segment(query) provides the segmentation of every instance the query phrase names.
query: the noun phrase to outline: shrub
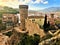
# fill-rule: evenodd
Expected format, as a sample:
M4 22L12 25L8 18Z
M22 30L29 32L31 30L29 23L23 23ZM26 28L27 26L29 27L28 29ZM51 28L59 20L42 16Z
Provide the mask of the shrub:
M21 39L19 43L17 44L20 45L38 45L40 41L38 40L40 40L40 36L36 34L33 35L35 36L29 36L28 34L24 34Z
M12 34L13 34L11 31L6 33L4 34L10 37Z
M0 28L0 30L6 30L6 26L5 25L1 25Z

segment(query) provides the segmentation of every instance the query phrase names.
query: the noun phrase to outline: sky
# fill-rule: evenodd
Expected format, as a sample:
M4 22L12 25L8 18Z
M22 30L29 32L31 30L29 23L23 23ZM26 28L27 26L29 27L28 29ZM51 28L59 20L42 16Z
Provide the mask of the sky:
M0 0L0 6L7 6L15 8L19 8L19 5L28 5L29 6L29 10L40 10L50 7L60 7L60 0Z

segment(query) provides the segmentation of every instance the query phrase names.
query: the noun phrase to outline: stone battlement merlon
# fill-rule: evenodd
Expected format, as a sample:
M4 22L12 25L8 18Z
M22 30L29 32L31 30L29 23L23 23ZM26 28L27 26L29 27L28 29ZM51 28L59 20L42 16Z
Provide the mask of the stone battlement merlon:
M28 9L28 5L19 5L19 8L24 8Z

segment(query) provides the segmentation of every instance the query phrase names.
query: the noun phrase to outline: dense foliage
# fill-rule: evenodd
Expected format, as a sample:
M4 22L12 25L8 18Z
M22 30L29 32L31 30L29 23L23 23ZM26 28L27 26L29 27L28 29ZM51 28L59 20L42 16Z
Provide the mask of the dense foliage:
M4 34L10 37L12 34L13 34L11 31L6 33Z
M15 14L19 13L19 10L18 9L14 9L10 7L4 6L4 8L3 6L1 10L0 8L0 19L2 16L2 14L6 13L11 14Z
M38 45L40 41L40 36L36 34L33 35L35 36L29 36L28 34L24 34L21 39L19 43L17 44L20 45Z
M2 24L2 20L0 20L0 31L3 30L7 29L6 28L6 25Z
M0 30L6 30L6 26L4 25L3 24L0 28Z
M47 32L49 30L58 30L56 29L60 28L60 24L57 24L60 22L53 24L55 25L50 24L49 20L48 22L47 19L47 15L45 15L45 18L43 27L45 32Z
M15 14L19 12L18 11L17 9L14 9L10 7L5 6L1 8L4 8L0 10L0 12L1 14L6 13L11 13Z

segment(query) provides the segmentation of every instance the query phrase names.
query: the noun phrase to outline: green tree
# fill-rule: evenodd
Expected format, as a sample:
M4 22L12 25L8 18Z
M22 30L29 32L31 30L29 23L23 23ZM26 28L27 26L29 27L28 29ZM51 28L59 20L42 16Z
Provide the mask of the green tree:
M2 24L2 20L0 20L0 24Z
M21 39L19 43L17 44L20 45L38 45L40 41L40 36L36 34L33 35L35 36L29 36L28 34L24 34Z
M40 36L36 34L34 34L34 45L38 45L40 41Z
M12 34L13 34L11 31L6 33L4 34L10 37Z
M44 26L44 31L47 32L48 31L47 28L47 24L48 26L47 21L47 15L45 13L45 18L43 28Z

